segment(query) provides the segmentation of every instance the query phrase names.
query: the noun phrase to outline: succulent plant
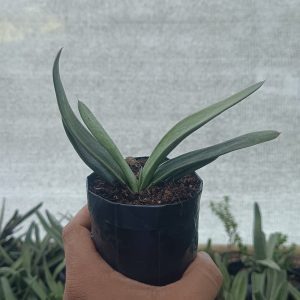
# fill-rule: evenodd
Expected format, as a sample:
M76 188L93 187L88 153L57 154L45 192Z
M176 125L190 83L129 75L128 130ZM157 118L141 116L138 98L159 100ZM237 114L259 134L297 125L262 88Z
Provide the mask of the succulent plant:
M117 182L127 186L131 192L136 193L162 181L179 178L201 168L217 159L220 156L233 151L244 148L275 139L279 134L279 132L270 130L254 132L249 133L206 148L192 151L171 159L165 160L171 151L188 136L195 131L226 110L237 104L253 93L262 86L263 82L255 84L221 101L211 105L195 113L186 117L179 122L166 133L157 145L149 157L137 176L133 172L117 147L100 123L86 105L78 100L78 108L82 119L86 127L79 121L72 109L68 101L60 78L59 67L59 61L62 49L60 50L56 57L53 68L53 80L58 104L62 118L63 125L67 135L74 148L85 163L104 180L111 184Z

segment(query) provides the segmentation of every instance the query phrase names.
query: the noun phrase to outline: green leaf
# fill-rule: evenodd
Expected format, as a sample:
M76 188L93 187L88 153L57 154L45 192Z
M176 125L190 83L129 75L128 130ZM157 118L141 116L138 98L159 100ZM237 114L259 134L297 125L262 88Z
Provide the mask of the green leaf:
M0 275L6 275L4 276L8 277L8 275L17 275L20 273L12 268L8 267L1 267L0 270Z
M28 277L30 278L24 278L24 280L27 284L41 300L46 300L47 298L47 289L45 285L42 280L40 280L36 278Z
M266 278L266 274L264 273L259 273L253 272L251 276L253 300L264 300L266 299L264 296L264 290Z
M0 255L1 261L3 261L8 265L10 265L14 263L13 259L10 256L4 248L0 245Z
M300 300L300 292L290 283L288 283L288 289L290 294L294 300Z
M259 82L236 94L224 100L209 106L204 109L193 114L185 118L179 122L172 128L168 131L155 148L150 156L147 161L143 169L142 174L142 180L140 189L147 187L150 183L153 176L157 168L165 159L170 152L183 140L189 135L201 127L220 114L241 101L253 93L262 86L263 82Z
M227 269L227 267L226 263L222 259L220 254L218 253L214 253L214 261L218 267L222 274L223 278L223 285L224 289L228 291L230 288L231 283L231 279Z
M9 283L9 282L6 277L1 277L1 284L4 295L4 299L7 300L17 300L16 296L15 296L11 287Z
M80 144L67 128L63 122L63 124L64 128L68 138L75 150L79 156L89 168L90 168L102 179L112 184L115 182L115 177L110 174L103 166L102 164L91 156Z
M254 300L268 300L263 296L262 292L255 291L254 293L253 291L252 298Z
M61 235L62 231L62 227L60 223L58 221L50 212L51 211L46 210L46 215L48 219L49 223L52 227L52 228L56 230L59 235Z
M264 232L262 230L261 216L259 207L257 203L255 203L254 206L254 220L253 237L254 257L254 259L259 260L265 260L266 258L266 240Z
M256 260L257 263L261 265L272 269L277 270L278 270L279 272L280 268L277 263L270 259L264 259L262 260Z
M40 247L41 238L40 237L40 231L39 226L35 223L34 222L34 227L35 239L37 246Z
M241 270L243 271L238 272L238 274L234 277L232 285L231 290L232 299L237 300L242 300L246 299L248 283L248 271L246 270Z
M5 198L3 198L2 205L0 213L0 235L1 237L3 223L4 221L5 204Z
M36 212L37 216L43 227L49 236L51 236L57 243L60 247L63 247L63 244L61 234L60 232L48 224L46 220L40 212Z
M279 133L275 131L260 131L246 134L223 142L216 145L186 153L175 158L167 161L160 165L154 175L152 180L151 185L170 177L176 177L185 175L206 165L214 160L218 157L227 153L268 141L278 137Z
M38 210L42 205L42 203L40 203L34 207L27 212L23 215L19 215L19 214L18 210L15 211L13 215L6 224L3 228L2 232L0 234L0 240L6 238L10 235L14 233L18 226L20 224Z
M269 260L272 260L274 255L274 251L276 246L280 240L281 234L279 233L275 233L271 234L266 245L266 255Z
M267 299L274 300L287 300L288 292L288 285L286 271L284 270L280 270L268 269L265 271L267 280L266 293Z
M33 222L35 221L31 222L29 228L28 228L26 233L25 234L25 243L30 244L28 243L32 244L32 234L34 229L35 223Z
M83 126L76 116L71 108L66 96L60 77L59 70L59 60L62 50L60 50L57 55L53 67L53 80L58 104L62 118L64 124L71 134L85 151L96 160L99 161L110 174L112 176L120 182L125 184L122 171L108 152L104 148L101 144L99 144L86 128Z
M166 181L179 179L209 164L217 159L219 157L214 157L214 158L206 160L200 161L193 167L188 163L192 163L192 159L188 162L187 160L187 165L183 166L181 167L183 168L177 168L178 165L179 167L178 161L173 161L173 159L171 164L165 165L164 164L160 165L155 173L151 182L148 186L151 186L164 180ZM175 157L177 158L173 158L176 159L179 157ZM185 153L188 154L190 153Z
M55 291L56 289L56 282L53 278L50 272L46 262L44 258L43 265L43 272L44 270L46 282L48 286L51 291Z
M25 220L33 214L38 211L43 204L44 203L40 203L38 204L31 209L18 219L18 224L22 223Z
M53 275L54 280L64 269L65 267L65 259L63 259L56 267L54 270Z
M31 255L30 246L25 243L23 243L21 251L22 264L24 269L26 270L27 275L31 275Z
M122 171L126 178L126 181L133 192L137 192L137 179L116 145L115 144L103 127L86 105L82 102L78 100L78 108L81 116L85 124L92 134L101 145L110 153L112 157L116 162Z

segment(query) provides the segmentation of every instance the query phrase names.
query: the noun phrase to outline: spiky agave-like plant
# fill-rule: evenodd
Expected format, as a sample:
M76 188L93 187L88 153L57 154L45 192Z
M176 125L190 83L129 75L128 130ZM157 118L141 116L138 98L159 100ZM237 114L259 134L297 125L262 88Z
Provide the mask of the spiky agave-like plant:
M157 145L145 163L138 176L134 174L119 150L108 134L86 105L78 100L78 108L83 121L87 128L80 122L72 110L68 101L60 78L59 69L59 61L62 49L60 50L56 57L53 68L53 80L58 104L62 118L63 126L70 141L82 160L96 173L104 180L111 184L118 182L127 186L132 192L136 193L162 181L172 178L179 178L196 170L210 163L215 160L220 156L233 151L244 148L275 139L280 133L276 131L267 130L249 133L209 147L189 152L174 158L166 161L167 155L181 142L189 135L229 108L235 105L253 93L262 86L263 82L257 83L226 99L205 108L183 119L179 122L167 132Z

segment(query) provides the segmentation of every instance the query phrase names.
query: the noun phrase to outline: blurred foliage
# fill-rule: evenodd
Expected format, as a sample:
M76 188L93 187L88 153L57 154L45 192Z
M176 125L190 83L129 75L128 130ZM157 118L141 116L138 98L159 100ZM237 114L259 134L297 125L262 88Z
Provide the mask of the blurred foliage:
M43 215L40 211L41 203L24 214L20 214L17 209L4 225L5 200L0 211L0 299L11 300L54 300L62 299L65 279L65 265L62 238L61 237L62 225L60 225L70 217L62 217L58 219L47 211ZM211 239L208 242L205 250L210 254L220 269L224 277L224 283L217 299L222 300L240 300L247 299L258 300L262 299L267 300L272 299L276 300L295 299L300 299L300 294L296 287L292 285L291 274L293 267L291 259L295 252L295 246L284 247L288 237L280 233L271 234L266 240L262 227L262 222L258 205L255 204L253 241L254 239L254 251L244 245L238 231L238 226L233 215L230 210L230 201L227 196L222 203L213 203L211 208L224 224L231 246L238 246L238 259L232 260L232 255L236 255L229 246L227 253L215 253ZM300 277L293 279L293 283L298 282Z
M50 300L62 299L64 284L64 272L65 266L63 248L61 233L62 227L60 224L62 220L58 220L46 210L46 216L43 216L39 211L41 203L23 215L16 211L4 226L4 219L5 201L3 201L2 208L0 212L0 299L15 300L52 299ZM21 225L26 220L35 214L37 221L30 221L28 228L24 233L20 233Z
M288 237L280 233L272 233L267 240L262 227L262 220L259 205L255 202L254 207L253 236L253 250L251 253L247 246L243 244L242 240L238 232L238 226L233 215L230 210L230 202L228 197L224 197L223 202L216 203L211 201L210 206L213 212L221 221L229 238L229 243L238 247L240 257L238 269L230 274L230 267L236 262L230 262L231 252L221 254L215 253L211 250L211 241L209 240L206 247L217 265L223 274L224 282L221 290L218 299L223 300L241 300L245 299L260 300L284 300L291 299L300 300L300 293L289 281L288 275L293 269L292 258L295 253L295 245L284 247Z
M245 246L243 245L242 240L238 232L238 225L231 211L230 202L230 200L228 196L224 196L224 197L223 201L219 202L210 202L210 207L213 213L220 219L224 226L226 232L228 236L228 244L231 245L237 245L239 248L241 252L245 252L247 250Z

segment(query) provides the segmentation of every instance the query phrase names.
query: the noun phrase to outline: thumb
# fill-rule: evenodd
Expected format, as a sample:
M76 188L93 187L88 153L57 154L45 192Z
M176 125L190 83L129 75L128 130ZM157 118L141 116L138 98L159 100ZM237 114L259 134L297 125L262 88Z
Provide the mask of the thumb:
M62 233L64 246L65 256L66 261L67 273L72 272L80 272L88 267L90 270L93 269L101 268L106 271L111 272L111 268L104 261L97 251L93 242L91 238L91 234L90 230L91 224L89 213L87 208L85 205L76 215L64 228Z
M223 279L221 273L213 261L207 253L203 252L199 252L194 260L187 269L183 275L181 279L176 282L166 286L162 288L163 292L166 298L170 296L170 299L181 299L192 300L196 299L203 300L211 300L215 299L222 284Z

